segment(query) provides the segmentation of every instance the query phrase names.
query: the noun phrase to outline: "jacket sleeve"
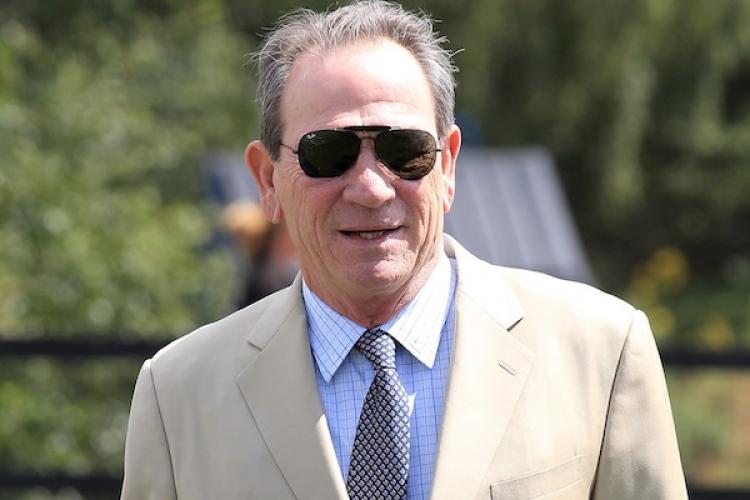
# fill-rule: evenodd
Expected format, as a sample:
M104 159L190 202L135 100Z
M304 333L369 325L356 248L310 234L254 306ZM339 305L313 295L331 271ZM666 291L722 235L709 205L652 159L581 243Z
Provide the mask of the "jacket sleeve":
M124 479L120 500L177 500L171 456L156 393L149 360L144 363L137 379L132 402L126 440L124 466Z
M605 429L593 494L593 500L678 500L687 499L686 489L663 370L651 330L645 315L639 310L635 315L622 350L610 397Z

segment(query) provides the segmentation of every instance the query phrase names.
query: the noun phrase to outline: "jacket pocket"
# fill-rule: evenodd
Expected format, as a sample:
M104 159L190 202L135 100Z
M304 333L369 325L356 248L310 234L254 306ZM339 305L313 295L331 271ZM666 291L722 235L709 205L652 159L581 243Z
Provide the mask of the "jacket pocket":
M519 477L501 481L490 485L491 500L575 500L587 498L580 488L582 461L582 456L579 455L561 464L545 470Z

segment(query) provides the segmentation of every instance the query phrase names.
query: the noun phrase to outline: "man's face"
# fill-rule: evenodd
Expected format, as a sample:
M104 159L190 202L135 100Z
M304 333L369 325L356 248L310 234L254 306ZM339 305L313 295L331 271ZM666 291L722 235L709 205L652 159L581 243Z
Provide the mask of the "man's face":
M283 143L295 149L302 135L310 131L364 125L379 125L426 130L436 138L441 152L431 173L419 180L403 180L379 163L374 153L372 140L363 139L360 155L355 165L337 178L310 178L302 171L296 155L282 146L278 162L273 162L272 177L265 183L259 179L264 207L274 222L285 220L298 253L303 274L310 288L330 304L360 302L385 297L413 296L432 270L442 249L443 214L450 208L453 196L455 156L460 144L460 133L455 128L445 137L437 137L434 108L429 87L420 66L409 52L392 42L378 41L353 45L324 56L309 52L300 57L294 65L282 98ZM252 143L248 150L248 163L252 164ZM257 179L264 174L253 171Z

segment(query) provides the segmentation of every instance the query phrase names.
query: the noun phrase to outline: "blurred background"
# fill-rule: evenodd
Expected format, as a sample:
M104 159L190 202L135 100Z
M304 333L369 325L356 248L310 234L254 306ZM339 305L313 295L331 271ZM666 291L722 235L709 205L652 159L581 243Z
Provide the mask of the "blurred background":
M231 243L250 234L268 234L261 221L237 223L236 213L217 201L205 171L207 154L238 154L257 132L253 71L246 58L279 15L302 4L287 0L5 0L0 3L0 499L108 499L117 497L130 396L140 363L161 344L232 311L245 295L249 275L261 268L237 265L244 252L257 256L259 249ZM685 470L693 489L725 493L700 498L750 498L750 174L750 2L742 0L452 0L404 1L406 7L423 9L439 19L460 68L456 107L469 145L502 150L541 146L554 163L595 283L646 310L664 357ZM330 1L309 1L303 6L321 9Z

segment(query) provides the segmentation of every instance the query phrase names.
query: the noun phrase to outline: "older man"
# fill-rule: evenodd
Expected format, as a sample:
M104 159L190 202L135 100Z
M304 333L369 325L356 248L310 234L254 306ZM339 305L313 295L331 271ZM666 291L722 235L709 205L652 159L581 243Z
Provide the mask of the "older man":
M258 184L264 209L271 222L286 224L300 257L301 273L292 286L173 343L144 364L135 389L126 449L123 499L325 499L344 498L521 499L683 499L686 495L663 373L646 317L627 304L591 288L534 273L495 267L478 260L442 232L444 214L451 206L461 136L453 121L453 67L428 19L384 2L366 0L322 15L306 11L284 19L259 52L262 137L248 146L245 159Z

